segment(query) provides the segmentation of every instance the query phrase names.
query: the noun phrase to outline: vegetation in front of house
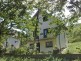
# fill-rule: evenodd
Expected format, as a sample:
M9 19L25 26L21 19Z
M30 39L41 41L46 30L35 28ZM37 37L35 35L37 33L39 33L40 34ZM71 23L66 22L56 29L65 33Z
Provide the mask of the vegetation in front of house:
M32 36L31 32L32 32L35 31L34 39L35 38L36 38L38 32L37 30L38 26L37 25L37 20L39 20L35 18L35 20L34 18L32 22L32 19L28 19L30 18L28 10L31 10L31 12L33 8L35 8L39 9L42 15L43 13L44 15L44 12L48 11L50 12L49 17L51 17L53 21L52 23L58 25L57 27L52 29L53 33L58 35L61 31L71 30L70 31L72 32L70 33L69 34L69 40L70 44L69 42L68 47L65 53L66 54L72 54L81 53L81 41L80 43L81 39L81 30L80 32L81 28L80 30L81 27L74 28L72 31L73 25L73 23L78 22L76 21L80 18L81 14L81 10L80 6L81 4L79 4L81 1L79 2L80 1L75 1L75 2L71 0L69 3L73 6L68 6L68 10L69 8L72 13L72 16L68 17L70 18L65 18L64 14L61 12L65 10L63 8L66 2L66 0L64 0L64 2L61 0L59 0L51 2L48 3L48 0L41 0L37 2L31 1L28 2L27 0L7 0L9 1L4 0L0 0L0 7L1 5L0 12L0 17L4 19L4 21L2 22L0 22L0 50L1 50L3 41L5 41L12 27L13 27L15 26L11 23L15 23L15 24L17 27L18 28L23 30L28 29L30 31L32 31L30 32L26 31L27 32L29 33L26 35L20 34L22 35L21 37L18 33L18 37L22 39L21 42L23 42L22 44L24 45L26 41L25 41L27 37L27 41L28 40L33 37L30 36ZM63 59L59 58L61 59L58 58L48 57L44 59L40 59L26 58L7 57L3 56L5 57L0 57L0 61L37 61L35 60L40 61L63 61L63 60L64 59L64 61L66 61L66 59L63 58L61 58ZM21 45L20 48L13 51L10 51L10 49L6 49L5 47L5 51L10 53L21 54L32 54L28 51L30 50ZM52 16L55 12L59 13L56 15L54 14L54 16ZM68 23L69 23L69 28L65 25ZM8 30L8 26L6 25L11 24L9 29ZM34 53L36 54L36 50L35 53L33 50L33 54ZM5 53L3 51L0 51L1 54L1 52ZM79 59L75 59L78 61L79 61ZM78 10L74 10L76 9L78 8ZM40 10L41 8L43 10ZM54 8L49 8L52 7ZM50 4L51 3L53 4ZM80 13L77 13L78 12Z
M66 54L81 54L81 42L76 42L72 43L68 43L68 47L64 49L67 49L61 53Z
M68 48L70 53L75 54L81 54L81 42L77 42L73 43L69 43L69 44Z
M80 42L81 40L81 24L78 24L74 25L72 29L69 29L71 30L67 32L67 36L68 40L69 43Z
M76 54L81 54L81 24L77 24L75 25L74 25L72 29L69 31L67 35L68 39L68 47L66 48L66 52L63 53Z
M5 57L0 57L0 61L80 61L81 59L80 58L74 59L70 59L62 58L58 58L51 56L45 58L41 58L40 60L40 58L36 58L24 57L19 57L7 56L3 56Z
M8 56L10 57L0 57L0 61L62 61L62 59L60 58L55 58L50 56L50 57L43 58L41 59L33 58L27 57L29 58L23 57L25 58L20 57L16 57L10 56L12 57Z

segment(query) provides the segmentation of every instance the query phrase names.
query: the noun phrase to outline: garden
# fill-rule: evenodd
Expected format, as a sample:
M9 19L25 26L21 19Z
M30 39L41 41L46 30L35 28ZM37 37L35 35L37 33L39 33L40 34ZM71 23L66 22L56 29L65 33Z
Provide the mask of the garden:
M81 53L81 24L77 22L79 19L81 23L81 1L79 0L68 0L70 1L64 0L33 0L0 0L0 61L81 61L80 57ZM31 53L27 47L27 42L32 41L39 41L39 35L43 35L43 32L40 32L41 29L38 28L40 28L39 24L41 25L46 22L41 22L45 19L47 21L48 21L48 18L52 20L52 22L48 25L54 25L56 26L52 26L52 30L50 27L50 32L48 30L44 29L42 30L46 30L45 33L46 38L47 33L51 33L52 33L54 38L61 34L59 33L65 32L66 36L68 40L68 44L66 48L65 47L65 51L63 50L61 54L61 50L59 54L57 50L56 51L53 55L53 53L49 54L51 53L44 54L46 53L39 53L38 51L34 50L33 49ZM21 41L20 42L19 48L15 49L13 44L10 45L11 44L8 44L7 39L12 36L13 38L17 38L15 40L17 39ZM33 10L37 11L34 16L33 14L34 14ZM17 42L18 41L15 41L15 45ZM39 47L34 47L35 49ZM46 23L45 25L47 25L47 22ZM10 46L8 48L8 45ZM77 57L77 58L74 57L78 56ZM56 53L57 51L57 55ZM71 56L72 54L72 58ZM60 40L60 37L59 38ZM78 54L80 55L77 55ZM66 58L67 57L69 58Z

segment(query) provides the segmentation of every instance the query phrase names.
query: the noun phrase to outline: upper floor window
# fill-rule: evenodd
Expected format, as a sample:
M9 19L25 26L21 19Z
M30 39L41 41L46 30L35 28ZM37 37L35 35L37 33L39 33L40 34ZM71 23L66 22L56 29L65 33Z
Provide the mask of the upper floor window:
M45 29L43 30L43 34L44 38L47 38L47 35L51 34L50 33L50 28Z
M44 38L47 38L48 29L44 29L43 31L44 35Z
M43 21L45 21L43 22L48 21L48 17L47 16L43 16Z

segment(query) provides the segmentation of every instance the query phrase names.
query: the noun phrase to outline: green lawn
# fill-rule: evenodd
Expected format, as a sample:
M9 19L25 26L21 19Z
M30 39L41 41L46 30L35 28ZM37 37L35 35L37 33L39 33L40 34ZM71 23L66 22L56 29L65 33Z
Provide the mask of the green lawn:
M81 54L81 42L75 42L73 43L69 43L67 48L66 49L63 53L67 53L76 54Z

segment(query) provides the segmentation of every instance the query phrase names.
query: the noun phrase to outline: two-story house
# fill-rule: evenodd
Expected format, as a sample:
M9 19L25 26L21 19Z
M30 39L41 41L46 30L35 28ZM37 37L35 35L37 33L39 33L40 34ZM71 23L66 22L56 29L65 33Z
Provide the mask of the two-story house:
M65 32L61 33L56 37L52 33L49 33L49 29L53 27L54 28L56 25L50 25L51 19L46 16L43 16L42 14L39 13L39 11L36 11L36 12L33 17L37 17L37 21L38 21L39 34L35 36L34 36L34 41L29 41L27 40L27 47L30 47L31 50L34 49L40 52L53 52L53 51L57 47L59 49L67 47L67 40L66 40L66 35L65 35ZM11 43L10 44L12 44L16 46L15 44L17 44L18 43L18 48L20 44L20 41L18 40L18 42L16 42L17 39L10 38L6 40ZM10 39L12 42L10 42ZM39 23L39 22L41 22ZM40 24L41 23L41 24ZM14 43L14 44L13 43Z
M54 37L52 33L49 33L49 29L53 27L55 27L55 25L50 25L51 19L50 19L46 16L42 16L42 14L39 14L38 17L38 21L42 24L38 24L40 30L39 31L39 35L38 35L36 40L33 41L35 42L30 42L28 43L31 48L33 47L33 43L36 43L36 49L40 52L53 52L53 50L57 47L59 49L67 47L67 42L65 32L61 33L56 37Z

